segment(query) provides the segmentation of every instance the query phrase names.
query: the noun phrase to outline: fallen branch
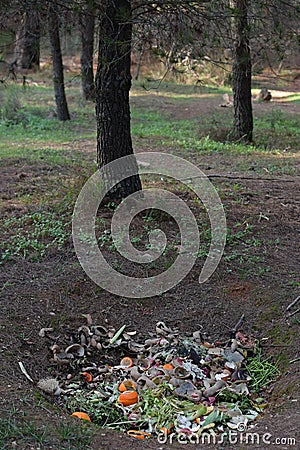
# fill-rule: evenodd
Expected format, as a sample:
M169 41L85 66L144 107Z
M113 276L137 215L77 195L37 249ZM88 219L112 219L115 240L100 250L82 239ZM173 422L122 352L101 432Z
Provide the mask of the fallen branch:
M300 296L298 296L295 300L288 305L286 309L287 311L292 307L300 300Z
M289 360L289 364L290 364L300 361L300 357L297 358L290 361Z
M232 330L232 333L231 331L233 338L234 338L236 334L243 322L245 317L245 314L243 313L238 321Z
M187 181L196 178L206 178L206 177L210 179L212 178L216 178L237 179L244 180L263 181L290 182L294 183L296 181L293 179L284 179L264 177L254 177L240 176L217 174L205 174L205 177L201 176L201 175L193 177L190 177L186 179L181 179L181 181Z
M293 316L299 312L300 312L300 308L298 308L298 309L288 314L290 315L288 315L289 317Z

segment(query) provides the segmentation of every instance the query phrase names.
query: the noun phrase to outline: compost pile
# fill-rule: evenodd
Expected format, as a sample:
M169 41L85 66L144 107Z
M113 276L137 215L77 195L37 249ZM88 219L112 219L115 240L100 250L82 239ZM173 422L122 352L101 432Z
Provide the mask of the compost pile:
M72 415L88 420L102 427L122 430L135 437L142 438L170 432L202 435L203 432L216 433L225 432L229 429L243 431L262 412L266 405L266 387L278 374L277 368L268 360L263 360L258 342L237 329L228 340L221 342L206 342L199 330L189 336L169 328L164 322L157 323L155 332L146 339L138 338L137 331L131 331L124 326L117 331L111 327L93 324L91 316L87 315L87 325L82 326L76 331L65 336L56 338L52 336L53 329L44 328L40 332L41 337L57 342L49 347L52 353L51 360L56 377L40 380L37 385L43 392L53 396L56 402L68 410Z

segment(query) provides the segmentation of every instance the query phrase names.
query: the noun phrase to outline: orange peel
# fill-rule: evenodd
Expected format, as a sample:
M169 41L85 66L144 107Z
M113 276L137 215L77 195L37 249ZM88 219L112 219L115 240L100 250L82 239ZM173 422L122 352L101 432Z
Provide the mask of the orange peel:
M132 358L128 357L125 357L121 359L120 364L122 368L131 368L133 366L133 362Z
M122 381L119 386L118 389L120 392L123 392L132 390L136 390L137 386L135 382L131 380L127 379L123 381Z
M125 392L121 393L118 399L118 403L122 404L124 406L129 406L134 404L138 402L138 394L137 392L133 390L133 391L126 390Z
M84 381L89 383L93 381L93 377L90 373L86 372L82 372L81 374L84 380Z
M91 420L88 414L80 411L77 411L73 413L72 412L71 416L77 418L91 422Z

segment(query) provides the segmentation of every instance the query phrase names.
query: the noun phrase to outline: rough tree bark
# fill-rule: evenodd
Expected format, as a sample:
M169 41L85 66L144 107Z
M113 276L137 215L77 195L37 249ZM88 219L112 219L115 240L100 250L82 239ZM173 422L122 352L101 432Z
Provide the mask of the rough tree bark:
M12 67L16 68L18 65L22 57L22 47L23 43L24 29L25 16L24 13L16 29L15 36L15 40L14 51L12 59L10 63Z
M57 13L55 9L55 5L50 4L48 14L48 29L50 41L52 59L53 61L53 75L54 89L57 108L57 116L59 120L63 121L70 120L64 85L64 78L62 57L60 41L59 28L59 19Z
M248 14L249 0L234 0L231 2L234 9L233 25L234 36L233 55L234 59L233 66L233 87L234 109L234 138L241 141L247 142L251 142L253 137L253 119L251 95L251 77L252 73L250 48L249 43L249 31Z
M24 27L24 34L22 46L22 50L21 67L25 69L30 69L35 68L39 69L40 61L40 26L39 15L37 11L31 11L25 13Z
M103 4L99 17L100 27L98 62L95 84L96 94L97 140L97 152L98 166L101 167L121 157L133 154L130 126L130 117L129 94L131 86L130 61L132 30L130 1L124 0L115 0L114 2L106 0ZM109 194L109 198L124 198L134 192L141 190L141 183L138 174L121 181ZM130 173L131 167L122 167L123 174Z
M135 80L139 80L138 79L140 72L142 61L145 50L145 44L143 41L139 47L139 50L136 67L136 71L134 77Z
M94 80L93 67L94 45L95 16L94 0L87 0L84 10L80 18L80 27L82 48L81 59L81 66L82 88L83 95L84 99L89 100L95 100L95 91Z

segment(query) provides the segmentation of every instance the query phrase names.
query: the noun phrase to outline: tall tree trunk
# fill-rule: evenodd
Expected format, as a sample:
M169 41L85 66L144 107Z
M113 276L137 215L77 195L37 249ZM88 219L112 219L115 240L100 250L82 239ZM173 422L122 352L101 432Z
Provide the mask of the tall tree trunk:
M82 87L83 97L87 100L94 100L95 98L94 73L93 75L94 38L95 22L95 9L93 0L87 0L85 8L83 13L80 18L80 26L82 47L81 60L81 67Z
M24 33L22 49L22 55L21 64L22 68L26 69L30 69L35 68L39 69L40 61L40 26L39 15L37 11L25 12Z
M98 62L95 87L96 91L97 141L97 156L99 168L121 157L133 154L130 126L130 117L129 94L131 86L130 61L132 30L130 1L124 0L117 0L113 1L106 0L102 6L100 17L100 29ZM110 198L123 198L141 189L141 183L138 174L127 178L118 184L110 193ZM130 173L130 167L123 167L122 171Z
M234 25L234 37L233 54L234 58L233 67L233 86L234 108L234 135L235 139L251 143L253 135L253 120L251 94L251 58L249 42L249 31L248 14L249 0L233 0L232 3L234 10L233 27Z
M136 71L134 77L135 80L139 80L138 79L140 72L142 61L143 56L145 51L145 42L142 42L141 46L139 46L139 50L137 62L136 67Z
M64 80L62 57L60 42L59 27L59 19L57 14L55 10L55 5L50 4L48 14L48 25L50 42L52 59L53 59L53 75L54 89L57 108L57 115L59 120L63 121L70 120L66 97L65 95Z
M14 51L12 59L10 63L12 67L16 68L22 58L22 53L23 39L25 28L24 29L25 19L25 14L23 14L17 26L15 34L15 38Z

